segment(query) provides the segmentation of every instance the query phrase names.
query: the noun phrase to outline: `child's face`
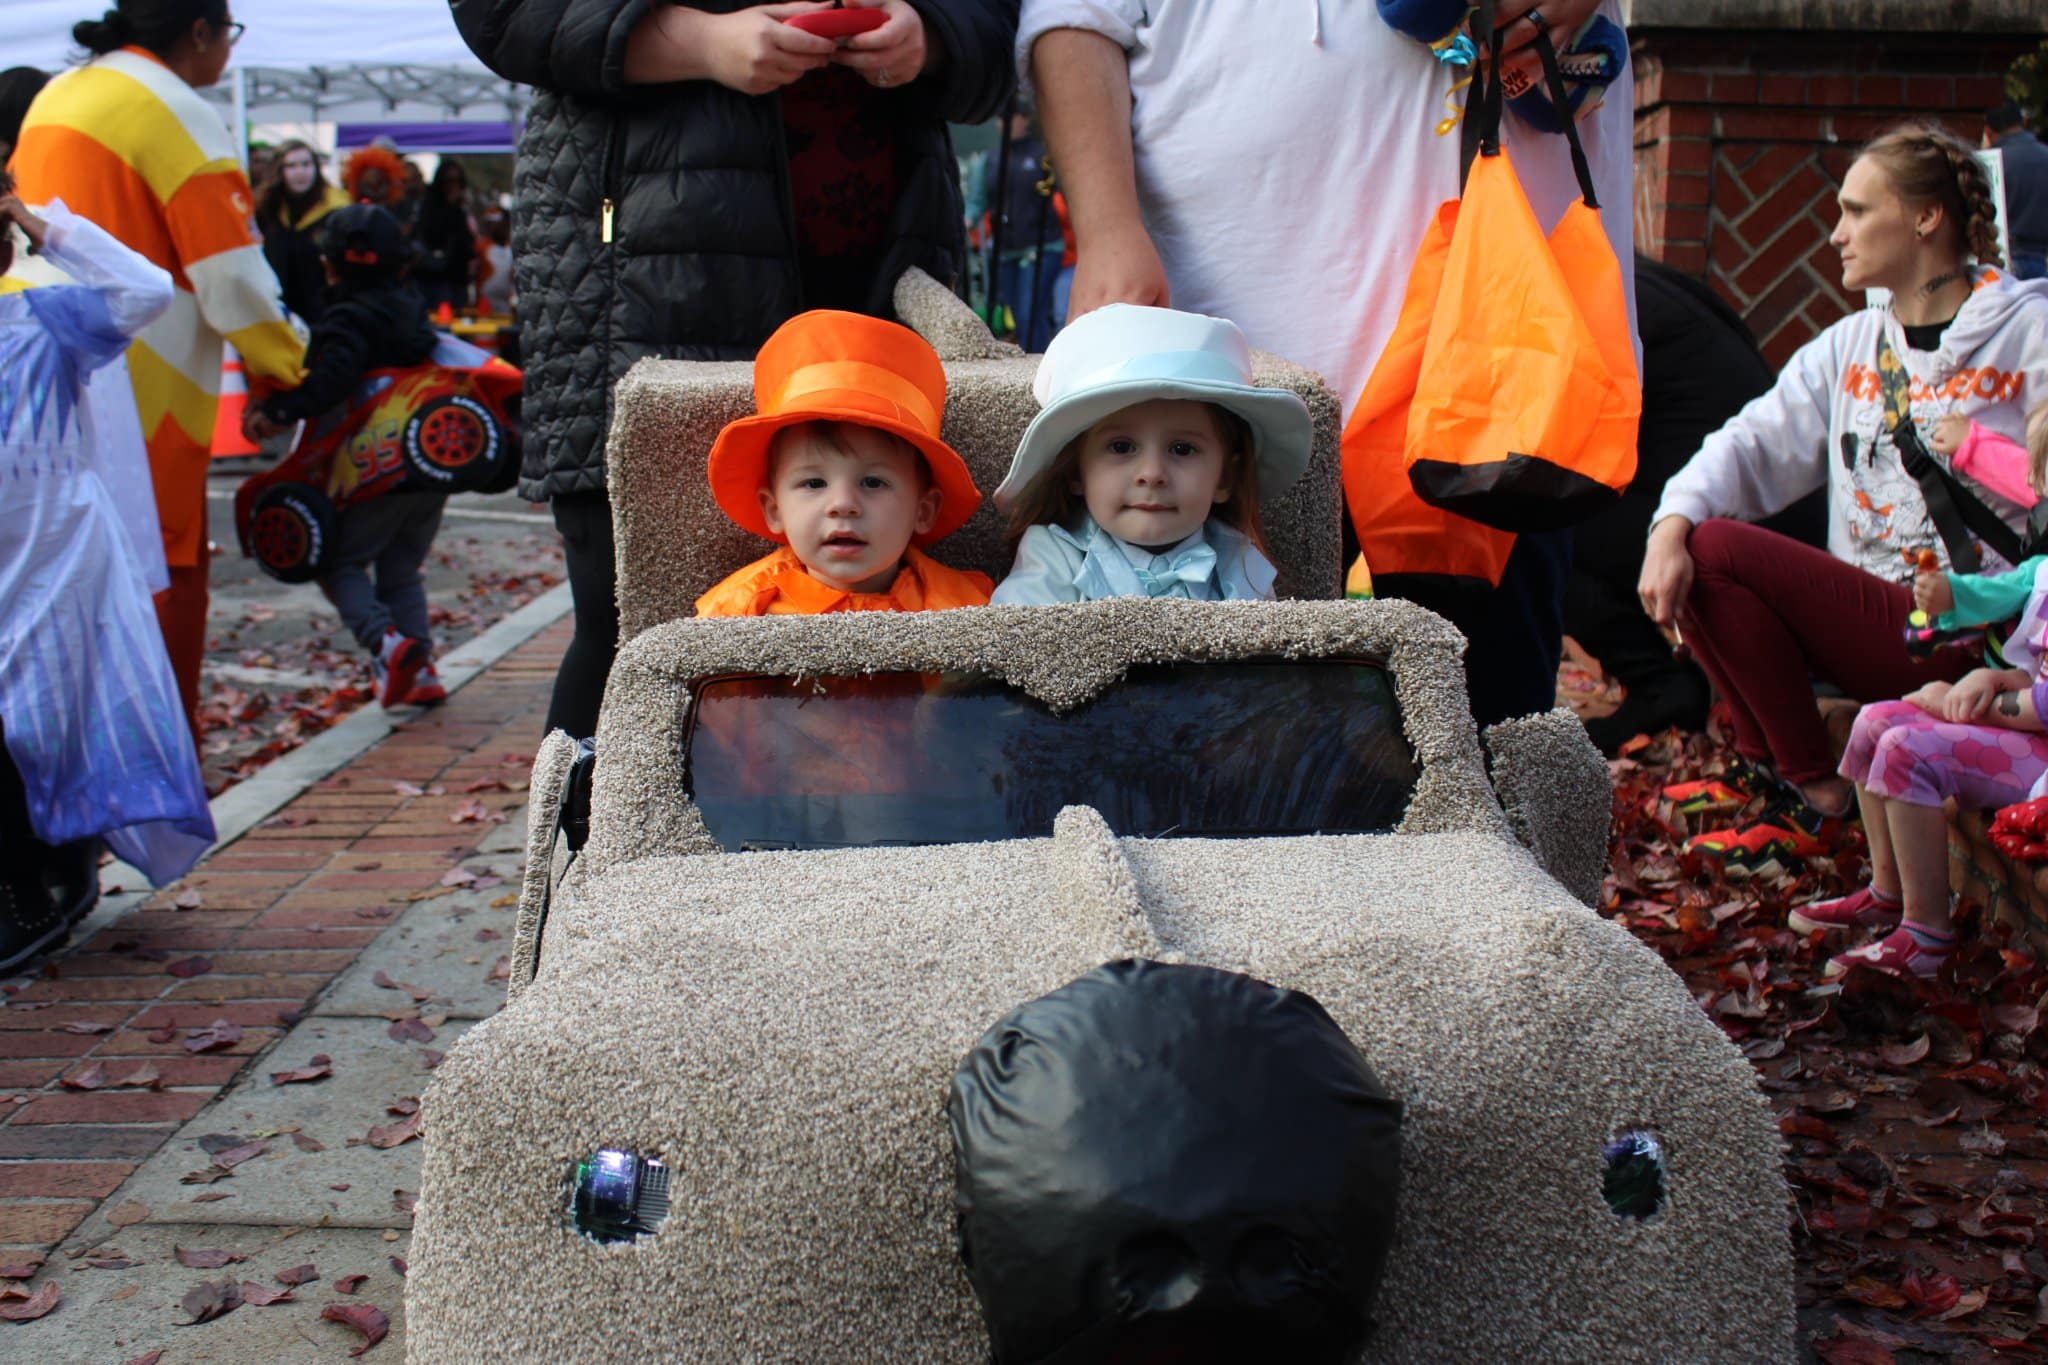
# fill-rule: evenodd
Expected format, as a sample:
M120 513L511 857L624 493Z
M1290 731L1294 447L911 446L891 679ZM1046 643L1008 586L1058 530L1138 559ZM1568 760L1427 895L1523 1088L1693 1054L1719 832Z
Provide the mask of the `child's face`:
M1121 410L1090 428L1083 438L1075 490L1083 496L1090 514L1101 527L1126 542L1161 551L1192 534L1229 495L1222 482L1234 454L1226 449L1219 427L1205 403L1188 400L1153 400Z
M864 427L840 427L843 451L816 433L800 432L778 442L770 460L770 482L759 493L765 521L771 530L786 537L794 553L814 578L845 592L885 592L891 586L912 537L928 531L935 522L943 495L925 477L921 459L879 432Z

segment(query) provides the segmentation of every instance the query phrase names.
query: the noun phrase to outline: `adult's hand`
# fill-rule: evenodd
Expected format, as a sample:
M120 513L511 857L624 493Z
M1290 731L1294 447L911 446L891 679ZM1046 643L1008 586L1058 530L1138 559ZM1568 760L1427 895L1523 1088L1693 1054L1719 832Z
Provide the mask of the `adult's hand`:
M1156 247L1145 229L1137 197L1132 140L1128 59L1122 48L1104 35L1080 29L1055 29L1036 39L1029 57L1048 148L1066 190L1078 255L1068 314L1069 319L1115 301L1166 307L1169 301L1168 283Z
M1553 47L1561 52L1572 33L1598 10L1600 0L1500 0L1496 7L1495 25L1502 35L1501 46L1508 59L1503 71L1518 74L1533 81L1542 79L1540 60L1531 46L1539 30L1550 30ZM1539 20L1528 18L1533 12Z
M1652 529L1647 543L1638 592L1646 612L1657 625L1668 627L1673 624L1690 591L1694 576L1694 564L1687 543L1693 525L1686 517L1674 515L1660 520Z
M1071 320L1105 304L1122 303L1161 307L1169 306L1169 286L1155 246L1141 224L1135 222L1102 236L1089 238L1079 246L1067 317Z
M906 84L938 66L943 48L929 43L922 18L906 0L851 0L850 8L877 8L888 15L887 21L875 29L844 39L832 60L859 73L879 89Z
M628 83L649 83L706 78L744 94L757 95L772 92L831 62L837 47L835 40L806 32L782 22L792 16L830 8L826 3L807 2L760 5L723 14L711 14L683 6L657 5L629 36L625 59L625 75Z

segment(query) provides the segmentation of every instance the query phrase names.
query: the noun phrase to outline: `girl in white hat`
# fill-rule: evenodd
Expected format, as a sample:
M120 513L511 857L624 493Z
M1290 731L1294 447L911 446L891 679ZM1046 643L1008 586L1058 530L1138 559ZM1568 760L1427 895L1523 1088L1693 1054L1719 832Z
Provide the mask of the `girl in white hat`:
M1249 348L1239 328L1226 320L1160 308L1112 304L1079 317L1052 340L1033 386L1041 405L993 499L1008 515L1016 553L1012 571L991 598L997 604L1044 604L1126 596L1178 597L1196 600L1272 599L1275 569L1263 551L1258 506L1293 485L1307 465L1312 427L1306 406L1294 393L1252 385Z

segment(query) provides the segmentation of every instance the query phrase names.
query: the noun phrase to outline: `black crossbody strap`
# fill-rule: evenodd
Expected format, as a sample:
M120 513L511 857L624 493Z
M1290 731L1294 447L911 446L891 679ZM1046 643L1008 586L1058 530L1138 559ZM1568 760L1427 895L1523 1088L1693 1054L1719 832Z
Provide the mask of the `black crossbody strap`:
M1919 486L1932 521L1947 550L1953 571L1961 573L1980 573L1983 561L1976 542L1980 541L2010 563L2016 564L2026 557L2027 546L2018 532L1974 496L1925 447L1910 412L1910 377L1881 328L1878 341L1877 370L1884 401L1883 423L1906 469Z

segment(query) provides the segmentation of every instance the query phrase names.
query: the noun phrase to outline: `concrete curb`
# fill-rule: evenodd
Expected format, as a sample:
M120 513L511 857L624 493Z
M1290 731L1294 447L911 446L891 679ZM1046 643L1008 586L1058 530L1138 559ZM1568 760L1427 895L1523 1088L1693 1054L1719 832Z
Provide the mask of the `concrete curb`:
M335 725L210 802L217 833L212 853L234 841L318 782L348 764L403 725L413 710L388 713L374 703L365 705ZM436 662L450 696L514 650L572 611L571 593L566 581L547 591ZM73 930L72 942L83 942L154 895L140 871L117 861L102 869L102 898L92 914Z

